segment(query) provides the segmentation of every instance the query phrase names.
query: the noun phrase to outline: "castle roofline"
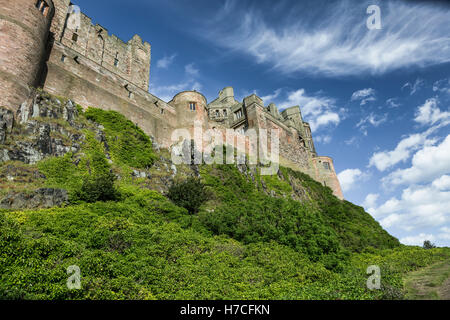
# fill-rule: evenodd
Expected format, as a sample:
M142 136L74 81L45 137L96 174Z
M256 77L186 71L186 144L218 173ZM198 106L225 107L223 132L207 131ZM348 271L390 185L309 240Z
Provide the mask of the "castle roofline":
M204 99L206 103L205 103L207 106L207 98L201 93L195 90L184 90L186 91L182 91L178 93L173 97L171 101L172 101L178 96L184 93L195 93L202 96Z
M82 12L80 12L80 14L86 17L90 22L92 26L100 28L106 32L106 36L107 35L112 38L116 38L117 39L125 45L129 44L136 38L138 38L143 45L149 45L150 47L150 43L146 41L145 41L137 34L136 34L130 39L126 42L115 34L109 34L109 33L108 29L98 23L95 23L94 25L93 19L89 16Z

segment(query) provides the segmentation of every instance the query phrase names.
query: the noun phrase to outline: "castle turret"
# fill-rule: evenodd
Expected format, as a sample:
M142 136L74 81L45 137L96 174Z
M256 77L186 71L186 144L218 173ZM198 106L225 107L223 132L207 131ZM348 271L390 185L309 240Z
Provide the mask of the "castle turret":
M0 105L15 111L30 96L30 87L37 87L40 83L40 78L43 70L49 32L51 21L54 14L54 6L52 0L0 0Z
M181 128L186 128L190 129L196 121L199 121L204 128L206 128L208 123L207 108L207 101L205 97L200 93L196 91L185 91L177 94L169 103L171 105L175 108L177 113L178 127Z

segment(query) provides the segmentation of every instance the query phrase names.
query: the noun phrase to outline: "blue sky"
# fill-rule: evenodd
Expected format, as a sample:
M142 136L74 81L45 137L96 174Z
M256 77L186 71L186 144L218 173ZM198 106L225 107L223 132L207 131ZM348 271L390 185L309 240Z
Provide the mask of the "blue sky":
M297 1L233 0L225 1L203 0L152 0L106 1L76 0L82 11L111 32L127 42L136 33L152 44L152 63L150 81L150 91L168 102L178 91L196 89L212 101L223 87L233 86L238 100L255 92L268 103L273 102L281 108L300 104L305 119L312 124L318 154L332 156L347 200L363 206L392 234L406 244L422 244L426 238L440 245L450 246L450 7L447 1ZM368 6L376 4L381 8L381 30L369 30L366 25Z

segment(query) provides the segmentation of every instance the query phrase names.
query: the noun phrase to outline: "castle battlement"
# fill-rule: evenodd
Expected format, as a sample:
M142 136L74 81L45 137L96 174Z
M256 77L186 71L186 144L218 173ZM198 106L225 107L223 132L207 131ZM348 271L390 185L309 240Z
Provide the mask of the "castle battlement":
M186 91L176 94L170 102L166 102L148 92L150 77L151 45L136 35L126 43L114 35L109 34L107 29L98 24L93 24L92 19L83 13L79 13L80 20L76 27L71 23L72 9L70 0L0 0L0 105L15 111L22 105L29 103L34 87L41 87L50 93L72 99L85 108L93 106L107 110L118 111L137 124L162 147L169 148L172 143L171 138L173 131L182 127L192 131L195 123L200 123L204 129L215 129L220 130L233 129L238 133L243 134L250 129L275 129L280 131L280 164L305 172L321 183L330 187L338 198L344 198L330 157L317 157L309 123L303 121L300 106L294 106L281 111L272 103L265 106L263 100L254 93L240 101L236 100L232 86L222 89L215 100L209 103L203 94L195 91Z

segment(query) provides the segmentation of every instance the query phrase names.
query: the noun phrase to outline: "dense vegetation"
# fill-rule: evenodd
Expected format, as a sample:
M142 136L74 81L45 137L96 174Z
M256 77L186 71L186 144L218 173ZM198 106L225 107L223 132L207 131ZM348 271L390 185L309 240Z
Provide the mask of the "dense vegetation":
M150 140L139 128L119 114L91 108L82 116L103 125L107 141L99 139L93 131L85 130L85 141L80 154L67 154L63 157L46 159L38 164L39 170L46 175L46 186L68 189L71 203L67 207L42 210L0 211L0 299L395 299L402 298L402 278L406 273L450 257L450 249L403 247L360 207L334 197L331 191L304 174L282 167L280 176L266 177L259 175L257 167L253 177L231 165L199 166L200 178L178 177L166 195L148 188L138 179L130 179L132 170L149 168L158 161ZM372 291L366 288L366 268L371 265L379 265L382 273L382 288ZM80 267L82 289L69 291L66 285L68 277L67 268L73 265ZM303 194L302 201L292 200L295 192ZM292 179L296 181L295 189L291 184Z

